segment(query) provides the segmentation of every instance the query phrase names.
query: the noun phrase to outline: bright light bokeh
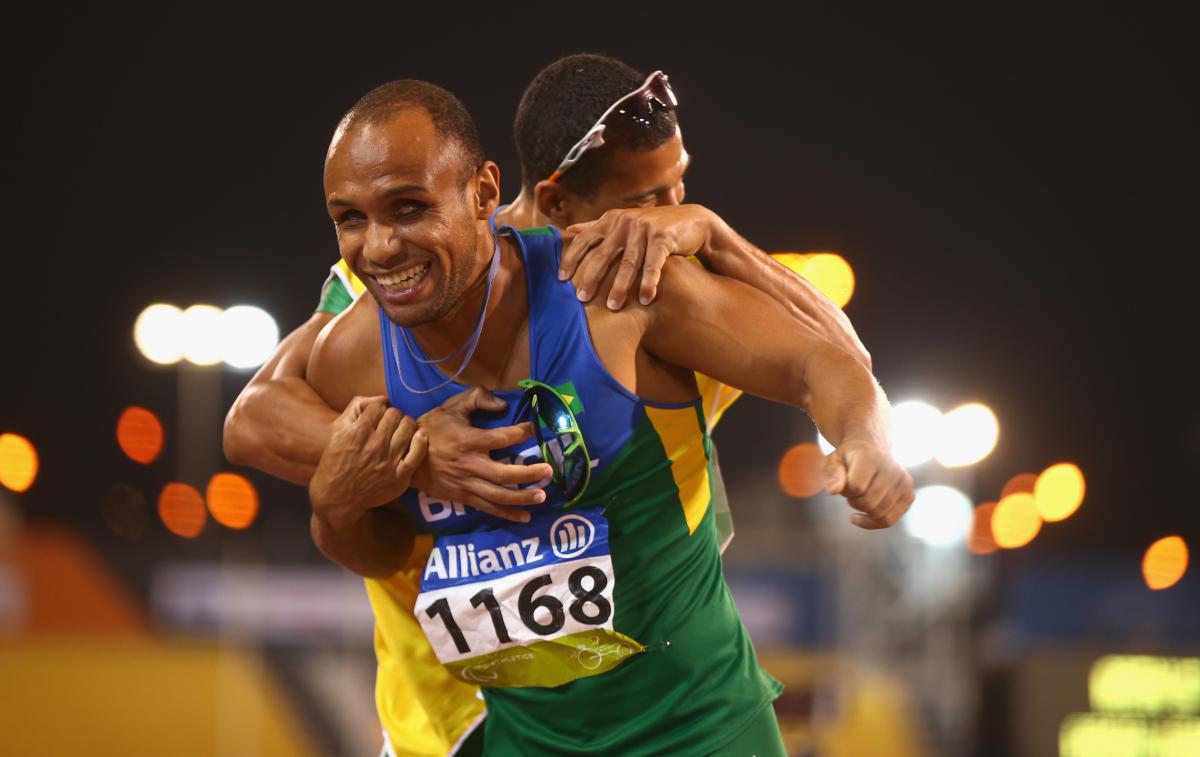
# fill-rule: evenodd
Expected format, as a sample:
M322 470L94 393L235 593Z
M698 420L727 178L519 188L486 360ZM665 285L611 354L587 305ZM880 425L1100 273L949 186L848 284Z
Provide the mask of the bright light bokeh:
M1177 583L1187 571L1189 556L1187 544L1180 536L1174 535L1161 538L1153 543L1144 554L1142 568L1143 577L1147 586L1152 590L1160 590L1169 588Z
M142 355L152 362L165 365L176 363L182 358L183 352L182 330L183 326L183 312L175 306L161 303L149 305L142 311L134 324L134 337L135 343Z
M259 511L259 498L256 489L249 480L238 474L223 472L213 476L206 489L206 497L209 510L215 520L222 525L234 529L246 529L253 523Z
M1172 757L1194 757L1200 753L1200 718L1174 718L1158 720L1136 717L1086 713L1070 715L1064 720L1059 733L1059 757L1126 757L1137 756Z
M1038 510L1044 521L1053 522L1064 520L1075 512L1082 503L1085 492L1085 481L1081 470L1073 463L1059 463L1049 467L1040 474L1036 481L1033 492Z
M130 459L142 464L149 464L157 458L163 447L164 436L162 424L154 413L142 407L132 406L125 409L118 420L116 434L119 446Z
M159 516L168 530L181 537L190 538L197 536L203 529L207 518L204 500L194 487L180 483L168 483L159 495L158 508Z
M183 357L195 365L206 366L221 362L224 348L224 334L221 309L210 305L199 304L193 305L183 312L180 335L182 342Z
M10 433L0 434L0 484L17 493L22 493L28 490L36 479L39 468L39 459L35 448L29 440L22 436Z
M239 305L225 310L221 316L222 348L221 357L224 362L235 368L247 369L259 366L271 356L279 341L279 331L276 322L266 311L253 306Z
M996 552L999 548L992 533L992 518L997 502L988 502L979 505L974 510L972 528L967 541L968 548L973 554L984 555Z
M914 504L902 519L906 531L912 536L934 546L945 546L962 542L971 530L973 517L972 503L966 494L950 486L932 485L916 489Z
M987 457L994 449L998 441L999 431L998 421L991 409L981 403L967 403L947 412L942 418L939 438L935 453L936 460L945 467L961 467L975 464Z
M803 253L792 253L773 253L772 257L777 261L798 275L802 274L804 267L811 255Z
M823 252L808 255L799 273L834 302L840 308L844 308L853 296L855 285L855 277L852 267L843 257L834 253Z
M1042 520L1039 514L1032 494L1020 492L1006 496L1000 500L992 514L991 529L996 543L1000 548L1013 549L1020 548L1033 540L1041 529Z
M1092 709L1099 711L1135 713L1150 715L1200 715L1200 658L1174 658L1134 655L1107 655L1094 662L1089 675L1089 693Z
M925 463L934 456L940 438L943 417L940 411L928 403L916 400L909 400L893 405L891 415L892 421L893 453L897 462L906 469Z

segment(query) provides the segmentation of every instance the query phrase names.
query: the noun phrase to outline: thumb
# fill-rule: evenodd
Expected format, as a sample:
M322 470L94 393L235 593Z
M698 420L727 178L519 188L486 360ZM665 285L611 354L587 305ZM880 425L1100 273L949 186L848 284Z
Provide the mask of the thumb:
M387 396L378 395L376 396L355 396L347 406L344 413L351 420L356 420L368 406L378 403L387 404L388 400Z
M825 482L825 487L829 494L838 495L844 490L847 479L847 470L843 454L840 450L836 450L824 458L822 465L822 472Z
M475 387L463 394L461 403L456 403L456 409L466 415L475 411L498 412L505 410L508 403L483 387Z

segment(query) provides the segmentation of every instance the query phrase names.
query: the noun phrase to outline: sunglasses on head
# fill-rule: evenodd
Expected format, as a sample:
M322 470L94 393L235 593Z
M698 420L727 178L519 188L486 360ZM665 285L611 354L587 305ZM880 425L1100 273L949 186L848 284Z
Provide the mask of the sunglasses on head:
M573 506L580 500L590 480L591 461L579 425L569 404L557 390L546 384L530 379L517 382L524 393L517 411L517 418L530 416L543 460L552 467L552 481L559 486L566 498L565 507Z
M678 100L670 86L667 75L660 71L654 71L639 88L621 97L609 107L586 133L568 152L548 181L555 182L570 168L577 163L589 149L597 148L605 144L603 134L608 122L619 115L649 127L655 107L663 111L672 111L677 108Z

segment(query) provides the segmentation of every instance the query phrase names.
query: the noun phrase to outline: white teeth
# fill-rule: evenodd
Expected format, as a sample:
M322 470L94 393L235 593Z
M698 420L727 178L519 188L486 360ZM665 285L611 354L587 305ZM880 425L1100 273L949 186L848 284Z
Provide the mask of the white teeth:
M429 269L429 263L421 263L396 273L376 276L376 280L383 286L391 288L396 287L404 288L416 283Z

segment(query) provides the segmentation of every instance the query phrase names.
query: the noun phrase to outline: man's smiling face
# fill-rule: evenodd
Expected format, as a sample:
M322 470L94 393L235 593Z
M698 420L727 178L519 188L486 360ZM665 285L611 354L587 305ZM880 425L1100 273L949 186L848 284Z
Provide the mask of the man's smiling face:
M480 272L479 235L486 232L486 211L481 222L475 181L477 167L465 165L465 152L456 140L440 135L425 110L415 106L381 119L365 119L339 127L330 146L325 163L324 184L328 211L335 224L341 256L366 286L394 324L411 327L437 321L454 309Z

